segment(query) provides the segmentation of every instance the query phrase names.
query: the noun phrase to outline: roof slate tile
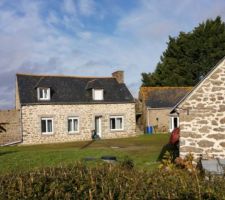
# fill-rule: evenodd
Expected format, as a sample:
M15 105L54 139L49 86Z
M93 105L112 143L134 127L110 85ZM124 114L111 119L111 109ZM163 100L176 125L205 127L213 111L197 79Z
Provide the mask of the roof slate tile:
M145 102L146 106L150 107L151 108L170 108L176 105L185 95L191 91L192 87L142 87L140 91L141 99Z
M106 78L90 77L83 77L57 76L50 76L17 74L17 79L20 99L21 105L28 104L44 104L67 103L115 103L134 102L134 99L125 84L119 84L115 78L110 77ZM37 87L44 87L51 88L51 101L39 101L37 98ZM97 89L101 87L104 91L104 100L98 101L94 101L92 98L92 87Z

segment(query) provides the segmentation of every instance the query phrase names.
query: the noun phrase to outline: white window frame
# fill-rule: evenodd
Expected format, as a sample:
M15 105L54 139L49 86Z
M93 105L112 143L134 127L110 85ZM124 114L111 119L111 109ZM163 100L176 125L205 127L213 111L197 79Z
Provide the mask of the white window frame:
M67 120L67 130L69 134L79 133L79 117L68 117ZM71 130L73 131L69 131L69 123L68 125L69 120L72 120L72 125L73 123L72 127L75 127L73 126L74 124L74 120L77 120L78 122L77 127L77 131Z
M170 116L170 130L168 131L172 132L175 128L174 127L174 118L177 118L177 127L179 127L179 122L180 124L179 120L179 116Z
M118 115L114 116L110 116L109 124L110 122L109 126L110 124L110 130L113 131L123 131L124 129L124 116ZM115 119L116 120L118 118L122 118L122 128L118 128L120 129L117 128L113 129L111 127L111 119Z
M50 88L39 87L41 88L37 88L37 94L38 100L50 100ZM43 90L47 90L47 97L43 97L45 96ZM43 96L41 99L41 94L40 96L41 92L43 93L42 96Z
M54 129L53 118L48 117L44 117L42 118L41 119L41 133L44 135L52 135L54 131ZM46 132L42 132L42 121L45 121L46 125L46 130L48 130L48 126L47 128L48 124L47 121L50 120L52 121L52 131L51 132L47 131Z
M104 100L104 90L102 89L92 89L92 94L93 100ZM101 98L98 98L98 97L95 92L98 92L96 91L101 91Z

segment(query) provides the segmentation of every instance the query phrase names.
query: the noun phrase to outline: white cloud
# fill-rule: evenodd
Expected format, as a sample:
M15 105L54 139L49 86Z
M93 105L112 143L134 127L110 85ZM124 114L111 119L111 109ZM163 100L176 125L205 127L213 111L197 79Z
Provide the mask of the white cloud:
M165 42L167 39L169 34L173 33L175 29L177 31L179 27L181 27L174 18L163 15L163 10L165 9L166 5L166 1L160 4L159 3L160 7L156 7L159 5L155 3L152 3L152 1L141 1L143 2L140 6L139 8L127 15L126 15L119 21L117 29L118 32L123 32L126 34L130 33L134 35L135 37L139 37L145 40L147 39L153 41L157 40L158 41Z
M86 40L90 40L92 37L92 33L88 31L83 31L82 33L82 31L78 33L79 37L82 39Z
M0 66L1 71L0 78L0 106L7 108L13 105L15 79L15 72L68 74L98 76L110 76L113 71L120 69L125 71L125 79L128 86L135 95L137 95L141 80L140 72L146 72L153 71L157 63L162 52L166 47L166 42L169 35L176 35L180 30L189 31L203 19L220 14L225 15L221 12L225 9L224 3L218 0L216 5L210 3L210 10L201 3L197 3L196 8L190 8L194 1L185 0L185 4L182 4L183 1L174 1L173 9L170 8L171 1L168 0L156 2L144 0L134 9L128 12L119 10L117 25L111 33L103 32L97 32L86 28L82 21L82 15L85 19L90 16L100 16L101 12L97 12L98 8L96 2L88 0L72 1L63 1L63 8L58 10L64 11L59 14L57 10L47 9L48 11L45 18L40 14L45 2L36 3L40 1L21 1L19 8L24 15L17 15L16 10L11 9L3 9L4 4L0 4L0 28L0 55L1 59Z
M50 11L48 15L47 20L48 25L50 25L59 24L60 22L59 18L55 12L51 11Z
M76 14L76 5L74 1L75 0L65 0L63 1L63 5L64 11L68 14L73 14L71 15Z
M91 15L95 14L95 2L92 0L79 0L78 4L81 15L87 16L91 16Z
M1 96L0 103L0 109L5 108L11 108L14 104L14 88L12 88L5 86L0 86L0 98ZM8 98L5 98L6 97Z

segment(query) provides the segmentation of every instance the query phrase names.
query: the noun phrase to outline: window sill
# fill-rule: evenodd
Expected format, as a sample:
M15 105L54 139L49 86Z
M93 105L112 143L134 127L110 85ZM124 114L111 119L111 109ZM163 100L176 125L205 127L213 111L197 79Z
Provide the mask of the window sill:
M68 132L68 135L75 135L80 133L77 131L75 132Z
M43 134L43 132L40 134L48 136L53 135L55 134L52 132L44 132Z
M111 132L124 132L126 130L122 129L110 129Z
M38 101L50 101L52 99L38 99Z
M93 99L93 102L104 102L104 99L100 100L97 100Z

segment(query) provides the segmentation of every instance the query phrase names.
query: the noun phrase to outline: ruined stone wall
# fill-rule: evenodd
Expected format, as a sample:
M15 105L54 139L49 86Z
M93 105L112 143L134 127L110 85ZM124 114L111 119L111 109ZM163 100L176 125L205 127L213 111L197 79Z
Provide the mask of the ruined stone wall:
M169 130L169 114L171 110L171 109L167 108L169 109L164 108L166 109L149 109L148 112L150 125L154 127L156 132L168 132ZM147 120L146 123L148 123Z
M136 132L140 132L140 133L142 132L143 134L144 128L146 126L144 126L142 118L143 116L142 103L137 99L135 100L135 104L136 120Z
M63 142L85 140L91 140L91 134L94 127L94 120L95 116L102 116L102 139L115 138L119 138L126 137L135 136L136 132L135 131L136 126L135 121L135 103L129 103L127 104L99 104L77 105L37 105L23 106L22 109L23 135L23 144L31 144L50 143ZM41 117L49 117L53 118L53 130L54 130L52 135L43 135L41 132ZM124 116L124 131L110 131L110 116ZM68 117L79 117L79 133L71 134L68 133L67 121Z
M146 127L147 121L146 123L147 119L146 121L147 113L147 108L145 104L145 103L142 102L142 112L140 120L141 121L140 125L141 123L140 129L144 132L146 132Z
M178 108L180 119L180 127L181 131L180 144L180 156L184 157L186 155L190 152L193 153L196 158L201 155L206 158L215 157L225 158L225 65L224 60L193 92Z
M22 138L20 128L20 111L18 110L1 110L0 113L0 145L4 145L10 143L21 141Z

